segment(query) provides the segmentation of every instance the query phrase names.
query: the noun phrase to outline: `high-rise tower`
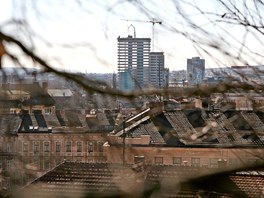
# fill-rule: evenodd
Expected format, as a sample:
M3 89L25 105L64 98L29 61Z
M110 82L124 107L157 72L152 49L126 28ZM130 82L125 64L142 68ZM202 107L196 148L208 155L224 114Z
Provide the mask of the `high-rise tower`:
M149 60L149 81L151 85L152 86L156 88L163 88L165 85L165 79L164 72L165 74L164 61L164 53L162 52L150 52L149 57L150 57Z
M205 74L205 61L204 59L200 59L200 57L194 57L191 59L187 59L187 80L189 85L194 85L201 84L204 78Z
M135 89L140 89L145 87L148 83L148 75L147 73L149 65L149 60L150 46L151 38L137 38L129 36L125 38L118 37L118 80L119 88L123 91L132 91Z

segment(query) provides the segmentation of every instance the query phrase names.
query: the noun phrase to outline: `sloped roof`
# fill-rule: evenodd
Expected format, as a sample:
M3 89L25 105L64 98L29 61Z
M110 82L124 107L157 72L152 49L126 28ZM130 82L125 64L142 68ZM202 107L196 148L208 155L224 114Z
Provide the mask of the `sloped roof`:
M83 127L79 119L80 115L76 112L69 111L68 113L67 111L67 117L66 115L62 117L60 114L45 114L37 113L31 114L25 113L21 114L21 118L22 122L20 129L20 132L51 132L51 129L57 128L58 127L57 131L64 132L68 132L70 128L70 130L74 131L74 128L79 127ZM32 126L33 127L38 127L37 130L33 130ZM64 126L67 128L62 128L60 127ZM62 125L60 124L65 123ZM83 130L84 129L80 130L83 131Z
M196 167L164 165L149 165L139 164L132 166L118 164L98 163L70 162L64 162L55 168L34 181L19 192L22 195L33 196L49 197L53 195L57 195L69 197L100 196L124 197L129 196L138 197L144 195L159 197L211 197L260 197L263 195L264 175L258 174L259 175L251 174L254 171L248 172L248 175L232 172L220 172L208 174L208 170ZM217 169L211 171L217 171Z
M73 94L71 90L69 89L48 89L48 92L50 96L55 97L71 97Z
M140 137L136 134L145 134L152 135L147 131L154 131L159 133L159 137L162 137L168 146L173 146L180 147L184 146L205 147L264 147L263 137L264 135L264 124L260 117L258 119L259 113L242 111L228 111L224 112L218 111L207 111L199 109L195 109L193 110L171 110L163 111L154 115L150 115L151 111L142 111L142 115L135 115L133 119L129 119L130 125L126 123L126 127L125 131L133 137ZM122 122L114 132L115 136L119 136L123 130ZM147 130L143 126L142 124L144 122L152 123L151 129Z
M231 180L237 185L239 189L245 193L247 197L260 197L264 196L264 172L262 171L248 171L246 172L239 172L234 175L230 176Z
M2 90L16 91L20 90L26 93L29 93L31 98L24 101L23 100L23 105L29 106L36 105L45 105L50 106L55 104L55 102L49 94L45 93L41 86L40 87L39 83L35 82L36 83L28 84L2 84Z
M19 90L24 91L28 93L30 93L31 96L43 95L44 93L43 89L40 87L39 83L35 82L36 83L26 84L21 83L19 84L2 84L2 89L5 90Z
M129 132L129 136L132 137L136 138L137 137L141 137L141 135L150 135L151 144L165 144L165 142L158 130L152 122L145 122L134 128Z
M29 193L31 195L45 197L57 195L65 197L82 197L86 195L85 197L93 196L97 195L105 196L109 196L112 194L116 195L119 191L118 187L114 182L114 174L118 169L104 163L93 163L69 162L65 162L54 169L50 171L36 180L30 185L25 188L23 192Z
M107 113L103 112L98 112L94 114L87 114L86 117L86 122L88 127L92 130L98 130L111 131L113 128L115 124L115 115L108 112Z
M0 108L19 108L20 105L20 101L16 100L0 100Z
M23 105L27 106L40 105L51 106L55 105L55 101L54 100L50 95L46 94L41 94L43 95L37 95L33 96L29 99L28 99L23 102Z
M98 112L97 114L97 118L99 123L97 124L102 125L110 125L110 124L105 114L106 113Z
M13 135L17 133L21 123L21 120L19 116L10 114L6 114L8 115L1 115L0 118L0 134L11 134Z

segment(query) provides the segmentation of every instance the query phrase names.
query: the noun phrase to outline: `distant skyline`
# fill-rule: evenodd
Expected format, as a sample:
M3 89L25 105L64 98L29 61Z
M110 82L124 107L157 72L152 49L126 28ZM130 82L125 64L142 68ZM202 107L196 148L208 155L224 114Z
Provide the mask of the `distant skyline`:
M216 52L212 51L212 55L223 62L218 64L204 54L199 54L191 41L179 34L175 33L176 29L185 30L191 34L194 32L189 32L189 27L185 26L173 7L172 1L163 2L151 0L142 2L147 9L147 14L136 8L133 3L126 2L106 0L102 2L90 2L81 4L81 10L79 2L74 0L61 2L49 0L45 1L37 1L35 7L34 3L27 1L27 13L19 12L19 6L26 2L18 0L11 1L7 0L2 1L0 11L0 19L1 31L7 32L25 39L27 44L29 43L26 37L19 33L13 31L12 28L2 25L15 16L17 18L26 15L29 24L35 32L48 41L58 45L51 48L38 39L34 39L36 50L37 53L48 60L50 64L61 70L86 72L91 73L110 73L117 72L117 40L118 36L127 37L130 32L128 32L128 27L131 23L136 29L136 37L152 38L152 23L125 21L127 20L137 20L148 21L154 18L163 22L163 25L155 24L155 45L156 51L163 51L165 56L165 67L169 67L170 71L186 69L188 58L199 56L205 59L205 64L206 68L222 66L228 66L235 65L235 61L227 59ZM190 17L194 16L195 23L199 25L203 25L206 29L212 32L212 42L216 38L213 34L219 34L228 28L228 32L237 40L244 38L240 27L224 25L218 28L213 24L208 23L207 19L192 8L187 4L183 4L185 12L187 10ZM219 13L223 13L220 8L215 5L213 1L207 0L203 1L189 0L187 2L196 4L201 9L208 11ZM254 49L261 55L263 48L252 35L249 35L249 42L246 42L249 48ZM248 62L254 65L262 63L262 59L253 59ZM80 44L78 48L71 49L68 45L77 43ZM5 59L4 66L13 66L11 62ZM26 64L32 66L33 64L25 60ZM230 41L236 46L235 41ZM174 26L175 30L169 28ZM204 35L205 39L209 35Z

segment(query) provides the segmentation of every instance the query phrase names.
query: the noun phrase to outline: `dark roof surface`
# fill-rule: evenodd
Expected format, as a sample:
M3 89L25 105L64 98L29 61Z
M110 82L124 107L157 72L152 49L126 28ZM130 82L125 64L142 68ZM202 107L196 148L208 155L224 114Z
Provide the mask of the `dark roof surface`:
M29 93L30 93L31 96L43 95L44 93L44 92L40 85L38 84L40 83L34 82L36 83L26 84L21 83L19 84L2 84L2 87L0 87L4 90L20 90L25 91Z
M142 135L150 135L150 138L151 144L165 144L164 140L158 130L153 123L154 122L147 121L134 128L129 132L129 136L134 138L139 137Z
M243 111L229 110L224 112L218 111L207 111L199 109L195 109L193 110L171 110L163 111L158 114L153 115L149 115L147 111L143 114L130 119L130 125L126 124L127 128L135 124L132 129L128 129L127 133L132 135L132 137L139 137L140 134L146 135L151 134L160 134L156 137L162 137L167 146L175 146L214 147L219 147L223 146L228 147L264 147L264 124L261 117L259 118L260 113L251 111ZM117 130L116 135L120 135L122 131L122 124L115 129ZM149 125L144 124L141 122L152 123L150 129L145 128ZM151 142L156 142L153 138Z
M55 104L55 102L54 100L49 94L45 93L41 86L40 87L39 83L35 82L36 83L28 84L2 84L1 90L19 90L27 92L30 94L30 99L22 101L23 105L29 106L36 105L42 105L51 106Z
M84 195L103 196L128 196L136 197L144 195L159 197L222 197L260 197L263 195L264 180L264 174L255 175L250 172L246 175L240 173L224 173L208 174L203 176L208 170L195 167L164 165L148 165L140 164L132 166L123 166L118 164L96 163L68 162L63 163L39 178L23 189L27 196L31 195L48 197L54 195L64 195L76 197L83 197Z
M42 94L42 95L33 96L32 95L30 99L24 101L23 104L23 105L27 106L40 105L51 106L55 105L55 101L54 100L50 95L46 94Z
M29 186L27 186L25 190L29 189L30 190L29 194L33 193L34 196L48 196L57 195L69 197L83 197L85 194L87 197L97 194L95 195L108 196L112 194L118 194L119 190L118 186L114 183L115 178L115 174L119 169L113 166L103 163L84 163L74 162L76 163L68 162L64 162L64 163L55 168L36 180ZM38 188L30 189L35 186Z
M8 114L9 115L0 115L0 134L16 134L20 126L21 121L20 117L16 115L12 115Z
M20 106L21 102L17 100L0 100L0 108L19 108L21 105Z
M238 172L237 174L230 176L231 180L237 185L239 189L245 193L247 197L260 197L264 196L264 172L258 171L253 171L251 172Z

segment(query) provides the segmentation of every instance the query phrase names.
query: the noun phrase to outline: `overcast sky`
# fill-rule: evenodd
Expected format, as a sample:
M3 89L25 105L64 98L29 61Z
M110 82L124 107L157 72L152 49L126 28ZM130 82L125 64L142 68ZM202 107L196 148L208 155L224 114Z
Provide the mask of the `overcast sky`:
M198 53L191 42L183 36L177 33L178 30L191 31L184 25L183 20L175 10L175 5L170 0L164 1L143 1L143 10L132 4L134 3L118 3L123 1L114 0L96 1L68 0L44 0L40 1L28 0L1 0L0 15L1 25L13 17L18 18L26 18L30 28L43 38L54 45L53 47L47 46L40 39L34 39L34 45L38 54L47 59L52 65L64 70L87 72L117 72L117 36L125 37L134 31L128 32L128 27L131 23L136 29L136 37L148 37L152 38L152 23L144 22L125 21L128 20L139 20L146 21L155 18L162 21L163 25L155 24L155 50L165 52L165 66L172 70L186 69L186 64L187 58L198 56L203 56L206 60L206 67L230 66L235 63L229 60L225 60L220 54L214 53L222 62L218 64L208 57ZM205 35L205 38L210 36L214 40L214 34L218 34L220 29L206 19L194 9L187 4L183 4L182 8L197 24L202 26L213 35ZM213 1L207 0L200 1L188 0L188 2L196 4L205 11L216 12L220 14L224 12ZM227 29L238 40L243 38L243 34L240 28L228 25L221 28ZM17 36L27 41L27 37L21 34L17 33L17 29L4 26L3 30ZM250 43L259 51L263 50L263 47L257 45L253 38ZM5 65L12 66L10 62L6 60ZM170 27L176 28L173 30L169 30ZM24 5L25 9L21 9Z

